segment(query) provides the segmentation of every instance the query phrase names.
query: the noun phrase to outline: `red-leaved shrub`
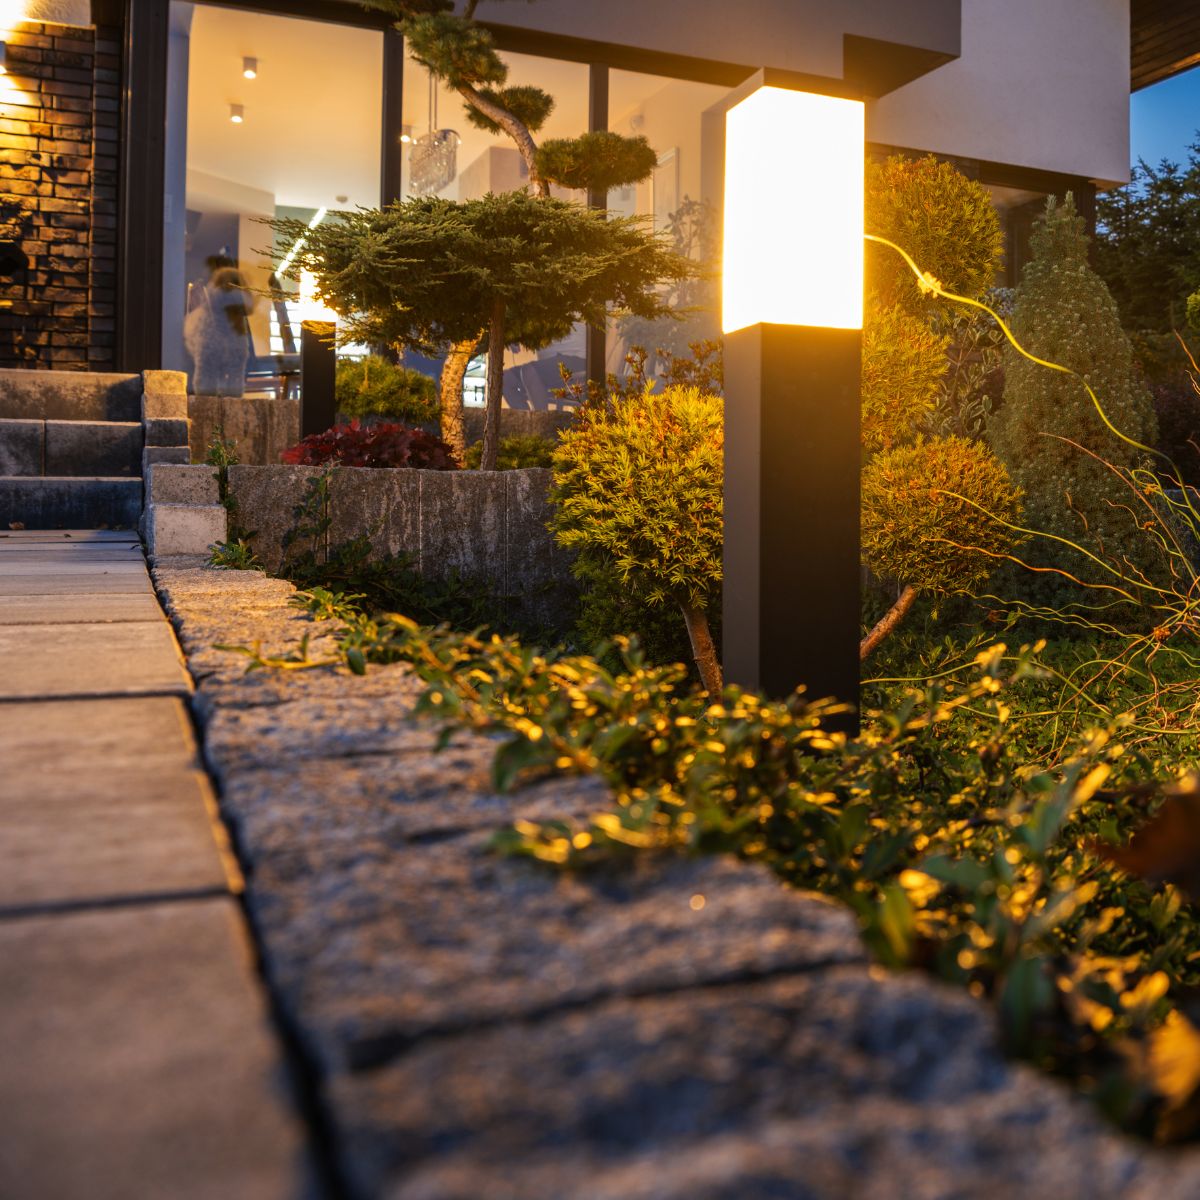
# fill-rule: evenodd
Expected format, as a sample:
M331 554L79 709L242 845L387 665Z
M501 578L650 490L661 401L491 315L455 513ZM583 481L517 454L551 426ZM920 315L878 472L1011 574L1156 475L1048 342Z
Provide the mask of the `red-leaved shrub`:
M398 424L378 424L365 428L355 421L306 437L297 445L283 452L280 459L285 463L300 465L320 465L335 463L346 466L375 468L404 467L454 471L459 466L450 447L440 439L422 430Z

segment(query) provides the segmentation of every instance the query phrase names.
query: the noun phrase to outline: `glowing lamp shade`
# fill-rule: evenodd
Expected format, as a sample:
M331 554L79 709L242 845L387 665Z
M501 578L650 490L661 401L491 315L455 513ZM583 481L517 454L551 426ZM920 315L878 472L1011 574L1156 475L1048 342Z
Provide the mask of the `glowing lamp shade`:
M863 277L864 107L863 102L770 86L759 89L727 112L723 272L723 328L726 333L759 323L861 329Z
M298 300L293 311L301 322L336 323L338 319L337 313L328 306L320 294L316 280L312 273L302 269L300 275Z

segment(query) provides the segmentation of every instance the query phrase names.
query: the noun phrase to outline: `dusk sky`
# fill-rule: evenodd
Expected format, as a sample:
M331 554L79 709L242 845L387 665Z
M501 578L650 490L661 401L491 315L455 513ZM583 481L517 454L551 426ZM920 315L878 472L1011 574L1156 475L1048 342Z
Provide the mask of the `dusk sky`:
M1200 68L1194 68L1178 76L1134 93L1131 98L1131 163L1143 157L1149 165L1156 166L1162 158L1181 163L1186 160L1188 146L1197 139L1197 132L1200 128Z

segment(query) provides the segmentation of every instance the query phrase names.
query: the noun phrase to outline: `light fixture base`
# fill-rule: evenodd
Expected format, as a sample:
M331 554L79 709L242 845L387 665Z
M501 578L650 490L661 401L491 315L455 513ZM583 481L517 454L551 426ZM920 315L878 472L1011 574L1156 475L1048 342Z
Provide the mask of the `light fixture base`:
M855 716L840 723L842 728L858 728L860 617L860 419L861 331L761 323L725 335L725 463L723 655L726 680L782 699L803 683L810 698L832 696L854 708Z

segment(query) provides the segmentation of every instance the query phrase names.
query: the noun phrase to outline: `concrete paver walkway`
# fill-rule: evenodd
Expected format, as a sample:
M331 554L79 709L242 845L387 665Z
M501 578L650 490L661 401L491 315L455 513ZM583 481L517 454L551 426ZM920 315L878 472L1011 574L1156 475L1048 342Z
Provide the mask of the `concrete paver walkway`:
M0 1196L58 1200L154 1197L288 1198L314 1195L301 1128L286 1086L284 1060L270 1023L235 892L240 886L236 865L222 850L210 783L200 764L187 707L191 681L152 589L137 536L118 532L0 532L0 1113Z

